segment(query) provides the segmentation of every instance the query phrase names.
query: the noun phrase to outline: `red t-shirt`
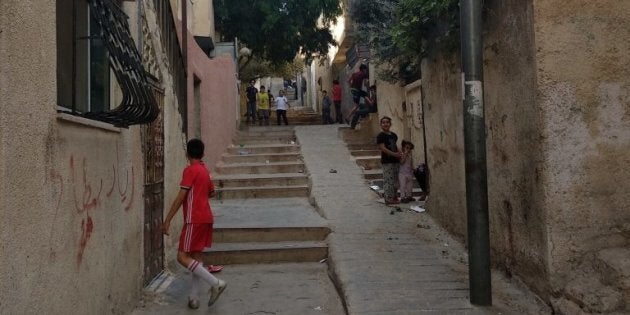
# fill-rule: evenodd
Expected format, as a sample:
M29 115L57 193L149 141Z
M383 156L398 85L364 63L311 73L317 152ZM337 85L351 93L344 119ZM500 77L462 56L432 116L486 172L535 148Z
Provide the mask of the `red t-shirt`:
M342 95L341 86L338 84L334 84L332 88L332 100L335 101L341 101L342 99Z
M203 162L194 162L184 169L180 185L182 189L187 189L188 193L183 205L184 223L213 223L213 216L209 202L209 192L215 189L211 179L209 171Z
M351 88L360 90L362 89L364 80L368 78L368 75L360 71L357 71L351 75L351 85L350 83Z

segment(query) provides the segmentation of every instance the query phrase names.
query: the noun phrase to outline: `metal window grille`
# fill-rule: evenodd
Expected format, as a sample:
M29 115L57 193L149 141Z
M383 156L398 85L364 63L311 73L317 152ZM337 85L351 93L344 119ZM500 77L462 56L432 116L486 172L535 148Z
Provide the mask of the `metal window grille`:
M159 113L159 109L144 70L141 57L136 48L130 33L127 17L115 0L89 0L90 12L98 27L98 33L106 47L109 54L109 63L123 93L123 98L120 104L114 109L96 112L88 112L80 115L89 118L110 123L118 127L127 127L131 125L149 123L156 119Z

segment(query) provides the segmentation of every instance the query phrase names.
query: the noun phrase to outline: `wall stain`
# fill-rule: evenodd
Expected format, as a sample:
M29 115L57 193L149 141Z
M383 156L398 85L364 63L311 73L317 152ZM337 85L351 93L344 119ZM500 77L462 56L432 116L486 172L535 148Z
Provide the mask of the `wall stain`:
M125 212L128 212L132 207L135 196L135 172L132 165L130 173L128 169L123 180L120 176L118 150L117 146L116 158L116 162L112 164L112 181L106 194L103 194L104 183L104 179L90 174L89 171L87 158L81 159L80 169L75 161L75 157L71 154L69 160L69 175L70 185L72 190L71 195L73 207L77 214L84 215L84 217L81 221L81 235L76 256L76 262L78 267L80 267L85 256L85 252L95 228L95 223L92 217L92 212L101 207L105 198L117 197L122 205ZM56 205L55 214L61 209L61 203L64 198L64 176L54 169L49 172L49 177L54 187L57 187ZM51 251L50 258L53 259L56 255L51 246ZM114 194L115 190L119 194ZM93 187L93 183L98 183L94 186Z

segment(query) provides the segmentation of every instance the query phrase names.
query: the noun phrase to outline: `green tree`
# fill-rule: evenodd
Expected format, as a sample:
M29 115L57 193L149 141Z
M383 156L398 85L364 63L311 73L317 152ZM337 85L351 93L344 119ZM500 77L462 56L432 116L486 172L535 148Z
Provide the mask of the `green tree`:
M278 64L273 64L270 62L257 57L254 57L245 61L241 61L239 67L239 78L244 82L249 82L250 80L268 76L275 77L280 77L286 79L294 79L297 73L303 70L304 64L300 58L296 58L291 62L282 62Z
M236 37L252 51L252 60L256 58L268 61L275 65L292 62L298 53L304 55L306 63L311 61L314 54L327 54L330 45L336 45L329 28L330 24L341 14L340 0L238 0L219 0L214 2L216 27L224 39L231 40Z
M371 49L373 59L379 66L379 78L392 82L401 81L407 83L420 77L420 61L432 49L452 49L458 46L459 13L457 0L349 0L349 7L350 17L356 23L358 37L361 42L368 43Z

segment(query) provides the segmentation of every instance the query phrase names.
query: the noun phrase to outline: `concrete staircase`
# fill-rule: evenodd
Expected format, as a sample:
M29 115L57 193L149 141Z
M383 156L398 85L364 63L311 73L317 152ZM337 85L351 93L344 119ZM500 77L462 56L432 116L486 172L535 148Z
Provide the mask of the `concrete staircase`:
M241 198L268 198L291 197L309 197L308 178L305 172L305 168L293 130L289 127L252 127L249 131L241 132L234 145L223 155L223 159L216 167L216 174L213 179L217 188L217 200Z
M380 151L377 147L375 138L363 131L359 130L354 130L348 127L341 127L339 130L339 136L346 144L351 154L355 159L356 163L362 168L363 176L366 180L383 179L382 166L380 162Z
M208 264L241 264L295 262L314 262L327 258L328 248L325 240L330 231L325 221L309 203L307 198L310 194L309 179L292 126L267 126L265 127L250 127L240 133L233 146L228 149L221 162L217 164L213 178L217 191L217 198L211 202L215 219L213 247L205 253L204 262Z
M375 137L372 137L363 130L353 130L348 127L341 127L339 130L339 136L343 139L347 146L356 163L361 167L363 176L371 187L379 186L376 191L381 197L383 193L383 174L382 165L380 161L381 154L377 147ZM423 196L422 189L420 189L418 183L414 179L413 186L412 195L418 197Z

